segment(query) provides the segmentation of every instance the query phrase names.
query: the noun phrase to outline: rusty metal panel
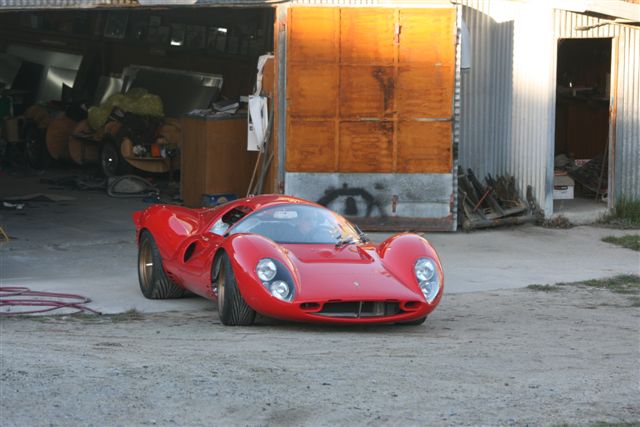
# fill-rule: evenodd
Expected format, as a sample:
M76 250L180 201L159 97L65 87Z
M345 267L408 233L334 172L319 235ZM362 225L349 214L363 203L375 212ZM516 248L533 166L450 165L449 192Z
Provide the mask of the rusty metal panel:
M290 22L289 27L288 53L289 61L295 63L338 63L339 59L339 8L292 8L289 11Z
M288 118L314 120L335 118L337 131L338 170L343 172L366 171L396 171L396 152L408 153L412 146L402 148L396 145L413 140L409 134L412 129L421 129L424 125L404 126L402 139L396 139L393 124L375 125L368 122L359 126L349 123L355 120L381 120L394 122L410 119L423 120L427 119L452 120L455 77L455 9L341 9L337 12L321 8L292 8L289 21L290 27L287 84ZM421 173L439 173L444 170L451 172L451 151L452 137L450 133L435 133L430 136L446 139L432 142L433 146L448 147L440 165L434 164L434 157L428 162L415 162L414 166L403 169ZM356 129L368 129L376 126L385 128L384 137L376 133L363 136L363 140L374 139L377 143L362 147L353 133L342 133ZM365 148L370 151L381 149L366 166L350 151L354 149L369 158L370 153L364 153ZM298 142L289 135L287 153L295 153ZM335 64L335 46L337 38L340 46L339 66ZM318 57L313 56L314 48L303 47L309 37L309 44L319 49ZM322 36L315 37L308 27L318 27ZM336 34L336 17L339 17L339 35ZM429 167L418 170L418 163ZM426 52L424 59L418 55L420 51ZM296 125L289 123L288 132ZM306 26L302 31L297 26Z
M405 67L399 69L396 87L396 107L400 118L422 118L451 119L452 115L455 75L453 66L446 66L424 65L425 66Z
M397 159L397 172L404 173L420 173L427 170L431 173L449 173L452 169L452 128L449 122L402 121L398 123L397 142L398 146Z
M452 114L455 73L455 34L450 30L456 25L456 9L412 9L399 11L398 44L398 55L397 100L396 107L400 118L451 118Z
M355 218L357 222L374 228L455 229L453 210L454 203L453 114L456 73L457 38L457 16L455 7L446 6L445 10L426 8L405 9L391 8L338 8L338 60L331 56L332 49L319 49L323 53L315 60L312 49L290 48L287 54L287 116L285 178L285 192L319 202ZM334 46L335 33L325 29L335 24L335 15L318 6L304 11L312 17L318 10L329 24L318 25L325 36L313 39ZM339 202L327 202L327 195L345 199L356 197L358 213L342 211ZM290 7L288 25L313 25L313 18L296 20L297 7ZM336 81L339 90L333 106L321 96L334 93ZM292 75L303 70L321 77L303 77ZM372 201L378 207L371 212L365 205ZM299 31L297 43L304 43L304 32ZM291 28L288 41L293 43L295 29ZM335 82L322 81L330 79L336 66ZM326 68L332 71L314 72L314 68ZM305 93L305 85L316 85ZM354 200L347 200L352 208Z
M340 70L340 116L344 118L381 118L393 115L394 85L394 77L395 71L394 67L359 65L343 65Z
M320 170L328 172L335 171L336 157L336 133L334 121L323 121L291 120L289 134L290 141L296 141L296 144L287 144L286 151L286 170L293 172L311 172Z
M357 121L340 123L339 166L339 172L393 172L393 150L394 146L393 139L393 122L366 122Z
M400 66L407 64L413 65L426 63L438 66L448 66L452 68L455 64L455 50L451 47L455 45L455 35L451 30L456 21L456 9L413 9L405 11L401 9L399 13L399 48L398 59Z
M384 8L342 8L340 14L340 42L341 63L349 64L394 65L395 52L395 10Z
M288 91L287 96L289 115L296 118L301 117L329 118L337 115L338 81L338 65L307 63L309 64L290 64L288 68Z

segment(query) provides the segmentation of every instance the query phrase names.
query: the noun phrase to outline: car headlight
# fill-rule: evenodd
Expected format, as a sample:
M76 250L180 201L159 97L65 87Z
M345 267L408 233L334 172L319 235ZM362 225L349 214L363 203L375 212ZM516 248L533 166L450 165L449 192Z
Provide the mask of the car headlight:
M265 282L269 282L276 276L277 270L276 266L273 260L265 258L260 260L257 264L256 268L256 272L261 281Z
M435 264L432 259L426 258L420 258L416 261L414 269L416 276L420 282L424 281L428 281L432 279L435 274L436 268Z
M286 301L290 301L291 296L291 290L290 286L286 282L281 280L277 280L270 284L269 289L270 293L275 297L281 300Z
M431 303L436 297L440 289L440 280L435 261L429 258L420 258L415 262L414 271L421 290L427 302Z
M256 266L256 274L268 292L274 297L282 301L288 302L292 302L295 293L293 277L287 268L279 261L269 258L264 258L259 260Z

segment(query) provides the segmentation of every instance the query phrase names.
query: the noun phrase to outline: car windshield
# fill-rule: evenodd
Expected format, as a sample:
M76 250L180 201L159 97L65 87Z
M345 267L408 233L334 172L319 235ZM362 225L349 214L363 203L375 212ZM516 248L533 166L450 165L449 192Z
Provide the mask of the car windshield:
M333 244L337 245L355 243L361 240L362 236L355 227L343 218L327 209L313 206L292 204L285 204L263 209L248 215L231 228L229 234L252 233L264 236L278 243L327 244Z

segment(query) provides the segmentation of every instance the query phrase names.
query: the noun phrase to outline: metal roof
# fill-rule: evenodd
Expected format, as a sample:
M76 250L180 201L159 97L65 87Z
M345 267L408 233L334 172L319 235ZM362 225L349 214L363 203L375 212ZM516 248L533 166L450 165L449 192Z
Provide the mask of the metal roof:
M41 10L70 8L71 9L107 8L136 7L160 7L183 6L229 6L233 5L242 6L258 6L284 2L289 0L0 0L0 11L5 10L21 10L36 9Z
M125 7L138 5L138 1L134 0L0 0L0 11L5 10L43 9L79 8L113 7Z
M553 6L555 9L578 13L603 15L630 21L634 23L640 23L640 5L626 1L616 0L555 0Z
M0 10L51 9L76 8L107 8L130 7L156 7L189 6L199 7L214 6L238 6L242 7L257 6L267 6L282 3L290 3L295 5L316 6L340 6L363 7L380 7L384 6L405 7L427 7L447 5L452 3L448 0L0 0Z

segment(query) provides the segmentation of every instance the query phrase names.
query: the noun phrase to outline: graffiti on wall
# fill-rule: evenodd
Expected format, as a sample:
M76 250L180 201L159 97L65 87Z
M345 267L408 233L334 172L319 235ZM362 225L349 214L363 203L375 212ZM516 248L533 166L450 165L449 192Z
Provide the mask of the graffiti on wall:
M331 187L327 189L322 197L316 202L343 215L353 217L386 217L387 215L383 204L366 189L357 187L349 187L346 183L340 188L335 188Z

